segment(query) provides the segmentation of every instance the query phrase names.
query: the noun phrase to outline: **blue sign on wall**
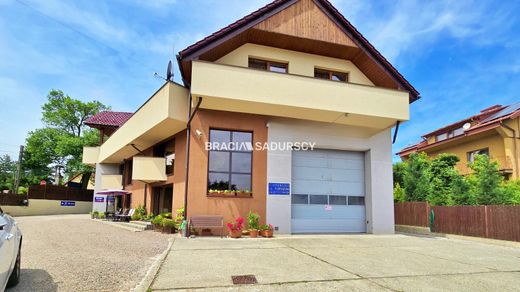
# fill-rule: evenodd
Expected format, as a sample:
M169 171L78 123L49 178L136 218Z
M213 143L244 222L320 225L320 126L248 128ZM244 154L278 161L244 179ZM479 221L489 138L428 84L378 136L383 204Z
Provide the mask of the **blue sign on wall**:
M288 183L269 183L268 186L268 191L269 195L290 195L290 184Z
M60 204L62 206L75 206L75 202L73 201L61 201Z
M104 197L95 197L95 202L98 203L103 203L104 201Z

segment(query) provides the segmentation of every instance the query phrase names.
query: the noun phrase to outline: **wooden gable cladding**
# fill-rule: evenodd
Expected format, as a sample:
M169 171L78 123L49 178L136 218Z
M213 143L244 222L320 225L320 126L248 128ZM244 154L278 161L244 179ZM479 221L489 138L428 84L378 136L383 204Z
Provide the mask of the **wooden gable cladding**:
M285 9L255 25L253 28L270 32L326 42L352 47L358 47L341 29L338 25L334 22L315 4L313 0L300 0Z

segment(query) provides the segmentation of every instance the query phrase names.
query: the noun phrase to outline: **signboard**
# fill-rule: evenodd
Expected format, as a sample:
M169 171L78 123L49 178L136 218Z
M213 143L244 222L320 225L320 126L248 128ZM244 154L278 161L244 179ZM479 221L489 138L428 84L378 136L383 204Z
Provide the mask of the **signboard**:
M73 201L61 201L60 204L60 206L75 206L75 202Z
M271 181L268 185L268 191L269 195L290 195L290 184L288 183L271 183Z
M115 202L115 197L111 196L112 197L107 197L107 202Z
M104 201L104 197L95 197L95 202L98 203L103 203Z

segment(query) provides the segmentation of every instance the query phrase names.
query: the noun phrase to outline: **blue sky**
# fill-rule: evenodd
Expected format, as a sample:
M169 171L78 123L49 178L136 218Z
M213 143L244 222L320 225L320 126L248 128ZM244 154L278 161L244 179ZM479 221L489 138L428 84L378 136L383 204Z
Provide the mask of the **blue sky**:
M269 2L264 0L205 0L191 1L169 0L108 0L104 1L26 0L0 0L0 154L6 153L15 157L19 145L24 143L28 131L41 127L41 107L50 89L60 89L73 97L85 100L97 99L119 111L134 111L162 84L162 80L153 77L154 72L164 74L167 61L178 51ZM337 0L333 3L398 70L420 91L423 98L411 106L411 121L402 125L394 152L419 140L422 134L475 113L484 108L496 104L510 104L520 100L520 1L405 1L376 0L369 1ZM178 71L174 79L179 81Z

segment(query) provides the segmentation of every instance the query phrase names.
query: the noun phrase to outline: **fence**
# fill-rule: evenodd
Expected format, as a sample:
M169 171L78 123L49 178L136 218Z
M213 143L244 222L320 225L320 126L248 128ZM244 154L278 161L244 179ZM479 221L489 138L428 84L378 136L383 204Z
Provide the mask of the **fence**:
M427 202L403 202L401 203L395 203L394 208L395 224L402 225L406 225L428 227L429 225L428 219L430 210Z
M82 201L93 201L93 190L86 190L77 188L61 186L49 185L34 185L29 187L28 194L29 199L59 200Z
M26 195L7 193L4 193L0 194L0 206L20 206L24 205L24 201L25 199L26 201L27 197Z
M395 223L402 225L425 226L424 222L428 223L429 215L424 209L431 208L434 214L434 220L432 228L433 232L471 236L514 241L520 241L520 205L499 205L477 206L430 206L425 202L404 202L402 203L395 203Z

